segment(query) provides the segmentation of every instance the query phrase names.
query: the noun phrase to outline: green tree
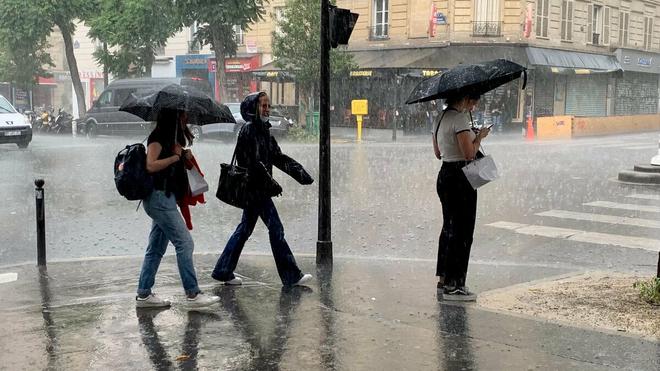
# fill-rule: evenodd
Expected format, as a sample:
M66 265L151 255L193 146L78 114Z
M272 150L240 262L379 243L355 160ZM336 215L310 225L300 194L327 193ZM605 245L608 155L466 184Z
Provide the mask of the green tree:
M160 0L99 0L99 8L95 15L86 22L90 27L89 36L104 43L108 47L97 49L94 54L96 60L116 77L143 76L150 76L157 49L166 45L167 40L183 27L182 20L173 2Z
M48 76L46 69L54 64L46 50L48 46L47 39L51 29L50 25L46 22L40 22L45 13L36 7L29 12L24 11L25 5L23 1L17 0L2 0L0 4L0 81L12 82L21 88L28 90L34 86L38 76Z
M202 45L210 45L215 54L216 62L216 79L221 90L219 99L223 100L227 98L226 86L226 79L224 66L226 57L235 55L238 47L235 40L234 25L244 30L248 30L251 24L263 19L265 13L264 4L268 0L189 0L177 2L189 25L196 23L198 27L195 38Z
M300 94L300 118L304 117L304 113L315 108L319 90L320 72L320 34L321 20L320 13L321 9L319 0L288 0L280 18L275 20L278 28L273 32L273 55L276 61L276 66L287 71L295 76L296 83ZM341 50L331 49L330 54L330 68L332 76L336 76L347 71L355 66L352 55Z

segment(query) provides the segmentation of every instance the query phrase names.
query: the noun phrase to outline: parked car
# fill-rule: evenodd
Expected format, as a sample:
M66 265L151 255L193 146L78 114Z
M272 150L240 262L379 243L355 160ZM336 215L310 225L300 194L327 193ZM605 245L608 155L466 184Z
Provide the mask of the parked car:
M17 144L19 148L27 148L32 139L32 126L29 120L15 109L7 99L0 95L0 144L5 143L13 143Z
M153 128L154 122L146 122L137 116L119 110L122 103L132 94L140 95L147 94L161 89L170 84L179 84L183 86L190 86L211 94L210 86L206 80L194 78L140 78L138 79L126 79L116 80L108 85L83 118L78 122L80 132L84 133L91 137L101 134L112 135L138 134L145 135Z

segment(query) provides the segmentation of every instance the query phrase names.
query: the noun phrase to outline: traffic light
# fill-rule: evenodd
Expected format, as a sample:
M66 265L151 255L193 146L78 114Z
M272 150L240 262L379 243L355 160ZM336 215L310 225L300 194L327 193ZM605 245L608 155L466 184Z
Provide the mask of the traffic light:
M330 26L329 35L330 43L332 48L337 48L338 45L347 45L351 34L359 15L350 11L349 9L338 8L332 5L329 5L329 22Z

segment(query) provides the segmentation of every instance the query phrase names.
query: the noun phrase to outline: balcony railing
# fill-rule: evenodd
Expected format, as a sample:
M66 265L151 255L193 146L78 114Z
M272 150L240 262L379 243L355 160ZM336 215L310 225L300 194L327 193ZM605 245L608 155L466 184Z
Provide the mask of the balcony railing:
M384 40L389 39L389 29L388 24L381 24L376 26L370 27L369 39L372 40Z
M592 44L595 45L600 45L600 34L596 33L593 33L592 36Z
M199 42L195 40L191 40L193 41L188 41L188 54L197 54L199 53L201 48Z
M486 37L497 37L501 36L501 26L502 22L492 22L473 22L473 36Z

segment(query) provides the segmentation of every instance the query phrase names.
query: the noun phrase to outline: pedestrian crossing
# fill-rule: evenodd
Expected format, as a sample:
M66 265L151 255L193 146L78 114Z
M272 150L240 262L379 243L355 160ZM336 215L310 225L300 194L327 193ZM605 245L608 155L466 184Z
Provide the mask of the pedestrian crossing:
M576 221L642 228L653 230L660 229L660 219L622 216L613 215L608 213L617 210L632 211L648 213L660 213L660 206L649 205L648 202L660 201L660 194L643 194L637 193L625 196L629 199L645 200L647 204L642 205L629 203L622 203L607 201L596 201L584 203L583 206L593 207L595 211L591 212L552 209L534 214L539 217L555 220L565 220L570 221L572 225L576 225ZM566 228L543 225L527 224L505 221L498 221L485 226L511 231L517 234L593 244L605 246L612 246L656 252L660 252L660 239L613 233L604 233L575 228Z

